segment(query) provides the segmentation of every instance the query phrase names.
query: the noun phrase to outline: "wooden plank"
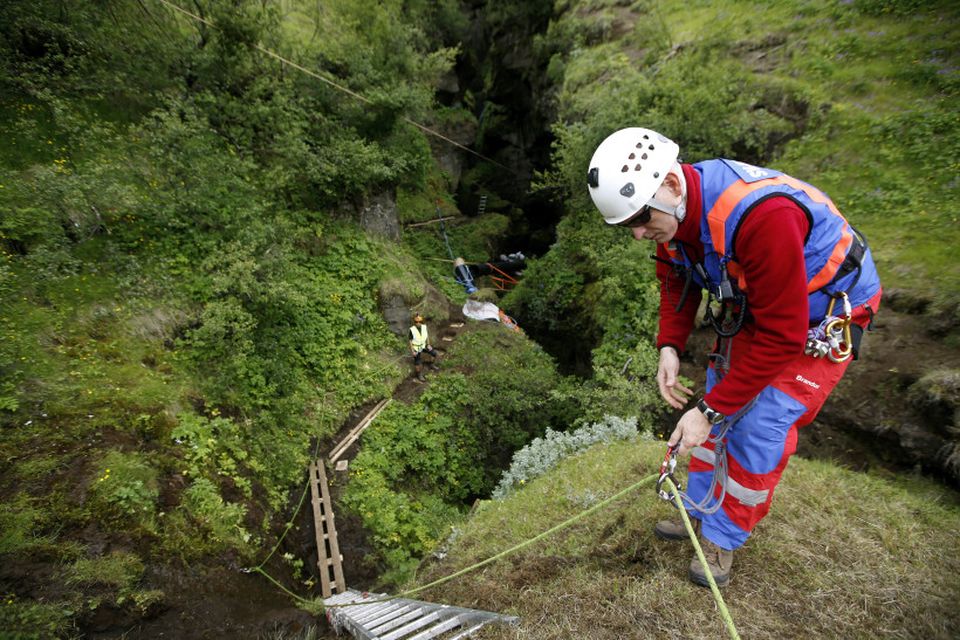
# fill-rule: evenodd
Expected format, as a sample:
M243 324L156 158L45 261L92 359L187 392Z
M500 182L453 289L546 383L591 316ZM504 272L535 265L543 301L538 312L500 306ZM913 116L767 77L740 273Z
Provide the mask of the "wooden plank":
M373 421L379 414L392 400L390 397L379 402L368 414L348 435L343 441L334 447L329 456L330 463L336 463L339 458L359 437L362 433Z
M388 399L384 399L374 406L362 420L358 422L356 426L348 432L347 436L330 451L329 458L332 463L336 462L337 458L353 443L369 423L388 401Z

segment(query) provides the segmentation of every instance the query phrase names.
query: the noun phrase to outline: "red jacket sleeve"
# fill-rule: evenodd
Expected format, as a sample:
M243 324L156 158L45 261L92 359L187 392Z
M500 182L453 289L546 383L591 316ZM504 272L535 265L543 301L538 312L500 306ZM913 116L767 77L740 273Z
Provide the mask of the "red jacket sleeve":
M664 262L670 258L663 245L657 244L657 260L656 276L660 282L660 297L659 328L656 344L658 350L664 346L673 346L679 354L684 351L686 343L693 328L697 312L703 292L696 283L691 283L684 306L677 312L676 307L681 297L685 280L675 273L672 267Z
M752 210L742 222L735 241L737 260L743 270L747 288L748 307L755 327L752 337L738 345L735 338L733 364L728 374L704 398L713 409L728 415L734 413L767 386L804 348L808 326L808 298L803 244L810 225L805 213L795 202L785 198L776 197L763 202Z

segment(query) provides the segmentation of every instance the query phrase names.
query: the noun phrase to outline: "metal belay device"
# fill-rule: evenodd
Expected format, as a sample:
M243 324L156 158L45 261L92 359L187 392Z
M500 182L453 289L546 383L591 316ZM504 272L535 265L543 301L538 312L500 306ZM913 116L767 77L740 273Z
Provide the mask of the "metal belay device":
M351 589L324 599L328 621L339 635L345 630L359 640L421 640L434 639L453 640L470 637L482 627L493 622L516 624L520 618L489 612L401 598L391 598L385 594L365 593Z

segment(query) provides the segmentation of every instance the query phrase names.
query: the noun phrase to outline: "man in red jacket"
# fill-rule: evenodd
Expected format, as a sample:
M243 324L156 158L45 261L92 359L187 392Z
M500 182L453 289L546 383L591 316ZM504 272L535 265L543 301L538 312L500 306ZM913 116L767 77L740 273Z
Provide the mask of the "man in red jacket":
M719 335L707 374L707 393L680 418L667 444L675 453L692 453L685 504L703 543L710 571L720 587L728 583L734 554L770 509L773 492L797 443L797 428L811 422L845 371L862 333L880 304L880 281L864 237L848 224L829 198L816 188L777 171L730 160L710 160L690 165L678 163L679 146L667 138L649 129L629 128L612 133L595 151L588 174L589 193L608 224L630 227L635 238L657 242L657 272L661 294L658 343L660 353L657 380L661 396L669 406L683 410L695 393L678 381L680 355L692 330L704 289L709 293L707 316ZM680 520L657 522L655 534L665 540L683 540L687 535ZM688 575L698 585L710 584L696 556Z

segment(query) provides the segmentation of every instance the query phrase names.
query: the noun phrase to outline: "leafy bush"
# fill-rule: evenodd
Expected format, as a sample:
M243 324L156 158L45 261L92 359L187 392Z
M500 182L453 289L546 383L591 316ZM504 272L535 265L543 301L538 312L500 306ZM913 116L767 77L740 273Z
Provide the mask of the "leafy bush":
M220 417L209 418L188 414L180 415L178 426L170 433L175 443L182 446L185 453L186 467L184 475L195 478L225 476L229 477L245 497L250 498L252 492L250 480L241 473L241 465L245 463L249 457L248 444L242 427L232 420ZM254 464L258 469L262 469L262 465Z
M153 529L157 498L159 494L156 470L139 453L126 453L114 450L107 453L98 464L98 474L91 484L90 488L94 504L110 518L115 518L136 523L148 530Z
M636 417L625 420L615 416L605 416L602 421L581 427L571 432L559 432L548 429L543 438L536 438L514 454L510 468L503 472L500 481L491 495L496 499L502 499L513 489L545 473L564 459L600 442L607 443L620 439L628 439L638 436Z
M4 594L0 607L0 627L4 638L11 640L43 640L66 636L74 629L71 619L75 613L72 607L66 603L44 603L18 599L16 596Z
M253 550L250 545L253 538L244 525L245 508L242 504L226 502L221 496L216 486L207 478L198 478L185 490L182 508L202 529L207 551L235 549L247 554Z

